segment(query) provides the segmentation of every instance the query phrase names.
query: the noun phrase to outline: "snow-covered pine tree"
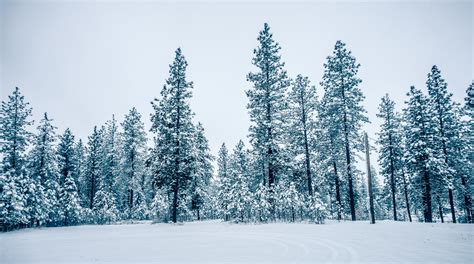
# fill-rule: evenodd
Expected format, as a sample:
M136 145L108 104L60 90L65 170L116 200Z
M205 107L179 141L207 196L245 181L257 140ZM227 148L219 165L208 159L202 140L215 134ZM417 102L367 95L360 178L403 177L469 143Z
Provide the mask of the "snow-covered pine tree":
M464 139L466 143L460 151L464 152L467 162L468 166L461 166L467 169L461 177L461 183L462 187L463 203L467 222L473 223L472 202L473 178L474 172L474 106L474 82L473 80L468 88L467 87L466 93L464 111L467 120L465 121L464 128Z
M218 192L219 208L224 219L226 221L230 220L229 206L230 202L230 196L229 194L231 186L230 174L229 172L230 168L228 151L226 146L224 142L220 148L218 153L217 164L218 171L217 172L217 178L219 190Z
M75 177L75 181L78 192L80 204L84 207L83 199L83 191L84 193L83 187L84 187L83 183L85 183L85 166L86 162L85 153L86 152L82 139L79 139L75 145L74 148L75 166L76 164L75 169L73 175L77 175Z
M348 184L348 192L351 216L352 221L356 220L356 207L353 183L354 179L354 156L354 151L362 149L361 138L361 126L368 121L365 110L362 105L364 97L359 87L361 80L357 76L358 71L360 64L357 63L355 58L350 51L346 49L345 45L342 41L337 41L332 55L327 57L327 61L324 65L324 71L323 80L321 84L325 91L325 96L328 100L325 106L328 118L334 123L340 124L342 127L341 135L343 139L346 164L345 168Z
M193 157L194 164L192 180L190 187L190 193L192 202L191 209L196 211L197 220L201 220L201 213L204 203L208 202L208 194L210 181L212 177L213 170L211 162L214 160L210 152L208 141L204 133L204 128L201 123L198 123L196 127L194 139L194 159Z
M259 45L254 51L254 57L251 63L258 69L254 72L250 72L247 76L247 80L253 84L252 88L246 92L249 102L247 106L249 110L251 123L250 130L250 140L255 152L263 158L264 164L265 176L264 181L268 180L268 185L270 192L273 192L273 188L278 178L279 168L282 165L280 151L280 144L282 144L284 139L284 126L286 116L287 104L285 100L285 95L290 83L287 73L284 69L284 64L279 53L280 47L278 43L274 41L273 36L267 23L265 23L263 30L259 32L258 40Z
M315 124L318 104L316 90L315 86L311 86L308 77L304 77L301 75L297 75L296 79L292 83L292 87L288 95L290 110L290 117L291 123L288 130L289 142L293 153L296 158L303 157L303 166L299 166L301 171L303 171L306 179L304 186L306 186L309 196L313 196L313 180L314 172L311 167L312 162L314 162L314 155L312 147L316 145L316 133L317 125Z
M400 186L399 180L402 175L403 168L403 156L404 154L402 138L403 138L399 116L395 111L395 102L391 100L387 93L382 99L378 109L379 111L377 117L381 118L382 122L378 136L377 144L379 145L379 162L382 174L386 183L390 187L391 205L393 213L393 219L397 222L397 200L398 186Z
M34 123L30 120L32 109L24 99L24 97L20 92L17 86L12 94L8 96L8 101L2 101L0 112L0 153L2 157L0 172L0 224L7 229L16 228L26 224L28 220L28 214L26 206L25 185L27 181L25 173L25 152L32 134L28 131L28 127Z
M60 186L63 186L67 177L71 176L75 183L77 180L77 175L75 175L76 169L75 144L74 140L74 136L68 127L64 132L59 138L59 142L57 148L57 160L59 172L60 173L59 178L59 182Z
M52 119L49 119L47 113L44 113L44 117L40 121L37 129L38 131L33 140L33 147L29 155L29 160L28 169L30 177L44 187L46 198L45 200L46 204L40 205L44 207L49 214L47 221L49 225L56 225L60 224L61 217L60 213L59 202L60 187L59 182L59 172L57 164L55 144L56 140L56 127L52 125Z
M303 211L304 199L302 195L297 190L294 182L289 182L281 181L277 186L276 198L277 200L276 202L278 210L279 218L288 221L295 222L295 220L298 215L302 218Z
M108 120L105 125L105 128L102 141L103 141L103 156L102 177L105 191L109 192L112 196L114 201L120 201L123 190L122 186L121 186L119 177L120 175L120 135L118 131L118 127L117 122L114 115L113 115L111 120Z
M95 195L99 188L100 184L100 175L102 164L102 160L101 149L102 145L101 130L97 129L97 126L94 126L93 133L89 136L88 140L88 144L86 158L85 168L81 191L84 207L91 209L93 209Z
M186 81L186 69L188 64L179 47L175 53L175 58L169 69L169 76L161 92L161 100L156 100L152 103L155 111L152 115L152 131L156 132L155 141L155 145L157 149L153 152L160 158L154 158L154 162L159 162L159 165L154 167L156 181L165 186L172 193L171 206L171 221L177 222L179 201L181 192L186 190L192 179L192 148L194 132L194 126L192 122L193 114L189 104L189 100L192 96L192 82Z
M421 195L421 199L424 219L425 222L432 222L432 193L438 183L435 168L444 167L444 160L438 155L436 147L436 127L431 124L435 120L432 113L429 108L429 100L421 91L412 86L408 94L409 98L408 102L406 102L407 106L404 110L406 143L406 157L409 169L414 178L414 182L419 190Z
M76 184L72 174L69 173L65 176L64 181L59 198L59 200L61 211L61 215L63 219L62 224L66 226L75 224L80 223L81 219L81 214L82 208L80 205L80 201Z
M341 170L338 168L343 168L344 152L344 139L341 135L343 130L342 123L338 122L334 122L335 117L334 116L333 99L329 93L325 93L318 108L318 129L319 135L318 140L321 168L325 173L324 177L330 193L330 207L331 215L335 212L337 215L337 220L341 220L344 207L343 198L342 196L343 186L341 182Z
M122 126L123 130L122 163L121 168L123 174L126 193L124 197L126 200L128 214L128 218L139 215L138 211L142 212L144 207L146 207L146 202L143 196L144 192L143 191L147 175L145 168L146 134L144 130L144 124L141 119L141 115L134 106L125 117ZM139 201L139 205L135 203ZM139 218L145 218L143 216Z
M441 75L440 71L435 64L428 75L428 79L426 83L428 88L428 92L430 100L431 112L432 110L436 120L433 125L436 126L437 138L441 142L435 142L435 145L441 149L447 170L439 170L440 176L441 177L447 180L447 185L442 189L448 189L448 195L452 219L453 223L456 223L456 216L454 204L453 187L454 186L453 177L456 173L454 165L459 157L455 144L457 130L459 127L455 118L455 105L451 98L452 94L447 91L447 84Z
M229 175L227 179L229 187L228 194L230 198L230 202L228 206L228 211L230 212L230 216L234 221L243 222L249 218L251 203L251 194L249 186L249 179L250 177L248 169L248 160L247 155L243 141L241 139L235 147L229 161Z

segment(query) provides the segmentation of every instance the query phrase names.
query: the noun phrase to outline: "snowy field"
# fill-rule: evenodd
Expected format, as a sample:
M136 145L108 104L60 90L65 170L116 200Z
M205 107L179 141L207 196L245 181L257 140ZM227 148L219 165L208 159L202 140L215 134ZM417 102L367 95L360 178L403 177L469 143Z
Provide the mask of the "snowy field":
M225 223L218 221L210 222L194 222L181 225L141 223L137 224L48 228L23 230L0 234L0 263L125 263L142 263L146 262L161 263L369 263L474 263L474 225L456 224L430 224L395 222L379 222L375 225L370 225L366 222L330 222L324 225L279 223L250 225Z

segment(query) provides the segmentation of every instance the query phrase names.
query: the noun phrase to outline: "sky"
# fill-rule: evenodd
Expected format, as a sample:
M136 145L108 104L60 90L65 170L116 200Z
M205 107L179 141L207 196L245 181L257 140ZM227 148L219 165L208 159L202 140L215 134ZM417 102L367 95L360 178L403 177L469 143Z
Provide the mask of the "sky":
M364 127L371 139L375 139L381 122L376 116L381 97L388 93L397 104L397 109L402 110L410 84L426 91L425 81L433 64L438 65L456 101L463 102L466 89L473 79L473 17L474 9L472 1L407 1L361 2L353 1L319 2L226 1L219 3L212 1L117 1L22 1L0 0L0 98L4 101L17 85L33 108L35 127L45 111L53 120L60 133L69 127L77 138L87 139L95 125L102 125L115 114L120 123L131 107L136 107L142 115L146 130L150 128L151 101L160 94L176 49L180 46L188 62L187 79L194 82L191 106L195 114L194 120L203 123L214 156L224 141L231 150L240 138L246 141L250 123L245 92L253 86L245 80L248 73L255 70L251 63L253 49L257 47L257 37L265 22L269 23L275 40L281 45L281 56L290 77L302 74L309 77L321 96L323 90L319 84L323 75L323 64L332 51L337 40L345 42L361 65L359 75L362 80L360 87L366 98L364 102L371 123Z

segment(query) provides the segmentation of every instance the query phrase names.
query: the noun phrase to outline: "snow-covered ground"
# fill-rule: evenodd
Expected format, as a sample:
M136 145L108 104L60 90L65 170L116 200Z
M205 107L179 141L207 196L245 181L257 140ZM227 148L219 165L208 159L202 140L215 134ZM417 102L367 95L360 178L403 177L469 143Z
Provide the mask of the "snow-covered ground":
M393 222L379 222L373 226L365 222L330 222L324 225L279 223L271 224L231 224L217 221L187 223L180 225L143 223L137 224L29 229L0 234L0 263L82 263L86 262L131 263L151 262L156 263L370 263L474 263L474 225L458 224L432 224Z

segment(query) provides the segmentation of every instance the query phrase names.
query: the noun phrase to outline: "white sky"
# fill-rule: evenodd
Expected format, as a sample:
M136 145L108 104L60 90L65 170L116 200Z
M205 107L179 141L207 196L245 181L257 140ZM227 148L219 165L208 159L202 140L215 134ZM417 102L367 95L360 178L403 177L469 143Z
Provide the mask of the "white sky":
M252 52L257 45L257 35L267 21L282 48L282 57L291 78L300 73L309 77L319 90L325 59L332 51L337 39L343 40L361 64L360 73L362 80L361 88L366 97L365 105L372 123L366 128L373 139L380 123L375 115L380 98L388 92L401 110L410 84L425 89L426 76L433 64L438 65L455 99L461 103L467 87L473 78L473 5L471 1L457 2L389 2L381 3L352 1L291 3L263 1L256 4L247 2L195 2L119 1L121 3L84 1L14 1L0 0L1 45L0 86L2 101L18 86L34 109L34 119L38 121L46 110L61 134L66 127L70 127L76 136L86 140L94 125L101 125L114 114L120 121L133 105L141 112L148 131L150 126L151 100L158 95L168 75L168 66L172 61L175 49L180 46L188 61L188 79L194 82L194 96L190 105L196 114L195 120L203 123L213 154L217 154L218 147L224 142L231 148L248 134L249 121L245 91L252 86L246 80L247 73L253 69L251 64Z

